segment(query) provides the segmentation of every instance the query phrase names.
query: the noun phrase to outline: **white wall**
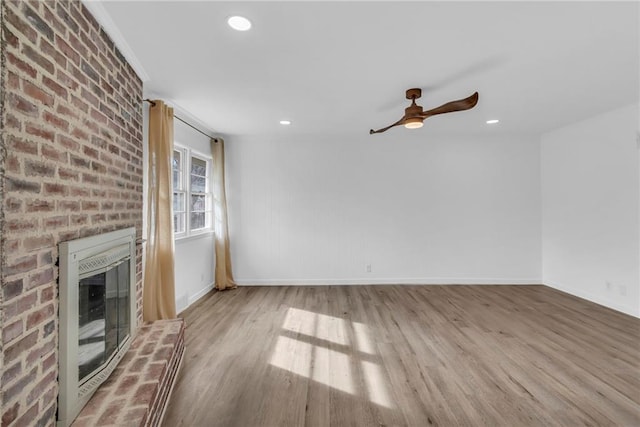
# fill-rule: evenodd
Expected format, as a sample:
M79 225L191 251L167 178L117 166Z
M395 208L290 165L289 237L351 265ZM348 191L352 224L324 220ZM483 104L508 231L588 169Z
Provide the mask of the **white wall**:
M413 283L541 283L539 140L533 137L442 138L430 135L426 127L417 131L395 129L384 135L304 137L282 136L278 138L234 137L226 144L229 215L235 278L242 284ZM366 264L371 264L371 272L366 271Z
M176 310L180 312L212 289L214 285L214 270L215 266L214 257L214 233L208 233L176 240L175 245L175 276ZM212 156L209 138L196 131L178 120L174 120L174 141L195 151L206 156Z
M638 146L636 142L636 133L638 129L638 105L631 105L554 131L541 136L542 218L543 283L595 302L636 316L640 316L640 284L639 199L640 195Z

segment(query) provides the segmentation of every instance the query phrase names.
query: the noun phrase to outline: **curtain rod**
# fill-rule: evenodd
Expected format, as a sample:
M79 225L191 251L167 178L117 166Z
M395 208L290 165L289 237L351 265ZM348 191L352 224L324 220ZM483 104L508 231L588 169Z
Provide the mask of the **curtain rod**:
M173 117L200 133L214 140L215 144L216 143L218 142L218 138L213 137L202 131L186 121L179 117L175 115ZM156 104L155 102L149 99L143 99L143 101L147 102L153 106L157 105Z

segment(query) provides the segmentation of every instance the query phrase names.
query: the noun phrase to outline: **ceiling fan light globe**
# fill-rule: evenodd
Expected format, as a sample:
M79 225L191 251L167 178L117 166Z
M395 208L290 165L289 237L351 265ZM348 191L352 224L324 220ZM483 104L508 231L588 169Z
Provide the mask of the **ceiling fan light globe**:
M407 119L404 125L406 129L417 129L422 127L423 125L423 120L420 118L409 118L411 119Z

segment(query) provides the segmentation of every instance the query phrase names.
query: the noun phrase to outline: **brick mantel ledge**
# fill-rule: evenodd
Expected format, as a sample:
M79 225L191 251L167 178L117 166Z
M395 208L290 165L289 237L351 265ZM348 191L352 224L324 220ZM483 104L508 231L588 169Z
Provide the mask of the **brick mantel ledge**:
M139 330L129 350L107 381L103 383L80 413L71 427L121 426L152 427L161 425L163 416L184 355L184 319L174 319L172 320L162 320L143 325Z

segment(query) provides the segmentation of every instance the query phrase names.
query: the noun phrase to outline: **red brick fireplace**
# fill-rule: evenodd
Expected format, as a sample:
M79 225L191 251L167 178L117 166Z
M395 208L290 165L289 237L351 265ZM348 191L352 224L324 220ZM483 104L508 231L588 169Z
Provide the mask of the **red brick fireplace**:
M79 1L43 1L6 0L1 3L2 39L0 90L0 114L3 129L0 155L1 249L1 273L0 314L2 333L0 348L1 383L0 422L1 426L26 425L50 425L55 422L58 391L58 243L133 226L141 238L142 205L142 82L97 22ZM136 255L136 281L137 317L141 317L141 255L139 245Z

